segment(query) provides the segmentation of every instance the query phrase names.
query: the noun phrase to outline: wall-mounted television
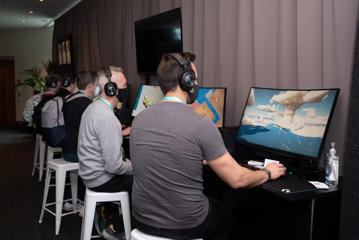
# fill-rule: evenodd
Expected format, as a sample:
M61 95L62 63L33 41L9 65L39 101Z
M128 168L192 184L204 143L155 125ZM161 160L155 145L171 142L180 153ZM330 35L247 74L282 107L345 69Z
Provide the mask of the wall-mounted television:
M137 59L137 67L138 73L149 74L155 74L163 53L180 52L183 50L182 36L181 9L177 8L172 10L155 15L135 22L136 55Z
M200 87L198 93L197 99L191 106L194 112L195 112L210 119L218 127L223 127L224 125L225 110L226 96L226 88L203 87Z
M256 153L268 158L274 158L280 160L302 160L309 161L319 160L339 93L339 89L295 89L291 90L262 88L252 87L250 91L237 134L237 142L253 148Z

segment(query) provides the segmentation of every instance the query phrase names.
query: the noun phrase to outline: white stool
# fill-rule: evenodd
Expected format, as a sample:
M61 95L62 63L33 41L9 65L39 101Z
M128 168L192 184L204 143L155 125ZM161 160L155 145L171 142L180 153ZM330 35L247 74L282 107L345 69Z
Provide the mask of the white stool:
M66 172L71 171L76 171L74 172L70 173L71 189L72 199L72 203L74 207L76 206L78 201L77 196L77 183L78 185L77 171L79 168L79 163L74 163L66 161L62 158L58 159L53 159L54 152L62 149L58 148L53 148L48 145L47 157L47 171L45 183L44 193L41 214L40 213L39 223L42 223L43 216L45 210L51 214L55 216L56 220L55 227L55 234L58 235L59 233L61 221L61 217L67 215L77 213L81 210L77 209L73 211L62 214L63 201L66 176ZM51 176L54 171L56 175L56 202L47 203L47 197L50 185ZM56 212L51 211L47 206L56 205ZM70 200L69 198L64 201Z
M126 240L130 240L131 228L130 209L129 196L128 192L116 192L112 193L104 192L96 192L86 189L84 215L82 223L81 240L89 240L91 237L92 228L93 224L96 205L99 202L113 202L120 201L121 206L124 225ZM120 207L119 210L120 212Z
M43 180L42 179L44 167L44 163L45 153L46 144L42 139L42 138L41 134L36 134L35 149L34 154L34 158L32 172L32 176L34 176L35 170L38 169L39 169L39 181Z
M131 233L131 240L170 240L172 239L161 237L155 236L147 234L142 232L137 229L133 229ZM193 239L196 240L204 240L202 239Z

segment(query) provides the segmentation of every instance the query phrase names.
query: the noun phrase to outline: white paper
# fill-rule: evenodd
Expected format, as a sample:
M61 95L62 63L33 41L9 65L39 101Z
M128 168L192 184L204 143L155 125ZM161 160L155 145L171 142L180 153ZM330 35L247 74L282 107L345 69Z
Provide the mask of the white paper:
M265 168L268 164L272 163L276 163L279 164L280 162L276 160L268 159L266 158L264 162L264 166Z
M309 181L309 183L310 183L316 187L318 189L329 189L329 186L326 184L322 182L316 181Z

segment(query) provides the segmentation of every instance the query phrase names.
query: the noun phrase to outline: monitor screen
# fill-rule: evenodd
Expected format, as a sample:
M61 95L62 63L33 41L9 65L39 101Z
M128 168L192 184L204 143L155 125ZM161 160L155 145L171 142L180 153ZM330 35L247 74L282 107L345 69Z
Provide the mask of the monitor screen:
M339 91L339 89L299 90L289 90L258 88L252 87L249 94L237 135L237 141L240 143L255 146L259 150L263 149L275 154L278 154L286 157L301 158L313 160L319 158L334 109Z
M163 95L162 91L159 86L141 85L140 85L138 89L133 109L132 114L132 116L137 116L140 112L149 107L153 105L162 99L164 95Z
M163 54L165 53L178 52L182 52L182 36L181 13L180 7L172 10L153 16L135 22L136 55L137 59L137 69L139 73L150 74L154 74Z
M204 87L200 87L196 101L190 106L195 112L212 120L214 124L218 127L224 127L225 108L226 92L226 88L218 88Z

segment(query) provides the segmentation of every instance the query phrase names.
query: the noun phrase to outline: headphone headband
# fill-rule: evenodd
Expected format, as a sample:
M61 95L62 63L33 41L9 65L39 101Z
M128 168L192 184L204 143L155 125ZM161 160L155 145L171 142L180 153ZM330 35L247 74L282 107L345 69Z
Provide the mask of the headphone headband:
M188 60L181 56L180 54L176 53L170 53L169 56L170 56L174 59L175 59L178 64L182 67L184 67L188 64Z

